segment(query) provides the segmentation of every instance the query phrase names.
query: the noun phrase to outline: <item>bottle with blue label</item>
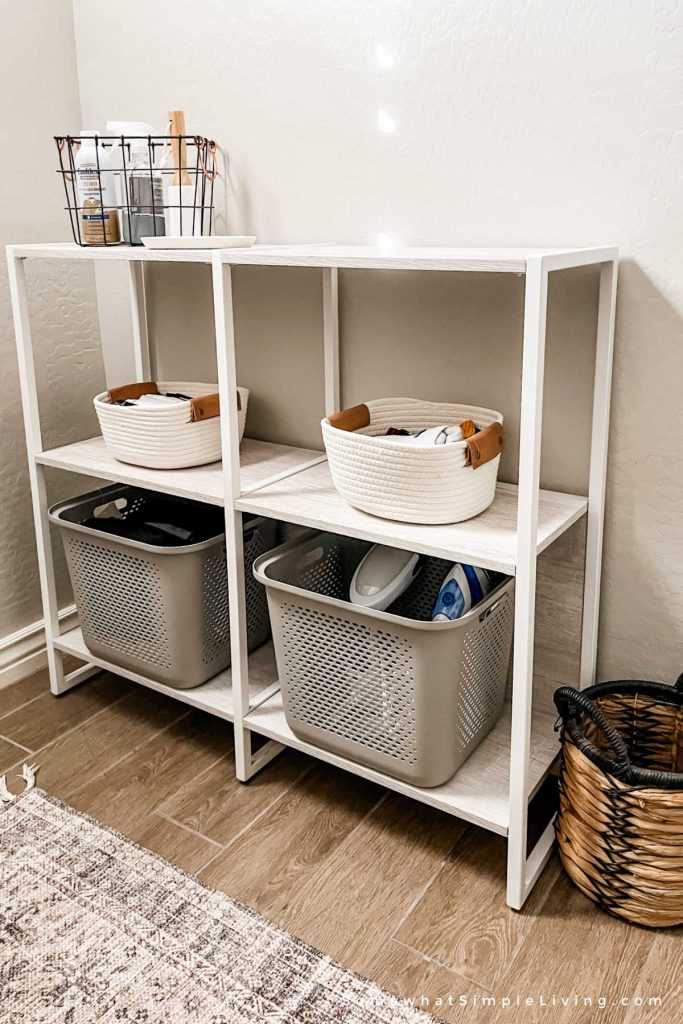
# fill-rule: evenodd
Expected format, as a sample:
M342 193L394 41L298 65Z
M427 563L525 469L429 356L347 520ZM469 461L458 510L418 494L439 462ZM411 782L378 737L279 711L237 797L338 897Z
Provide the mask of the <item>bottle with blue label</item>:
M79 215L81 226L81 242L86 245L116 244L120 242L120 235L115 180L111 162L104 146L100 144L97 133L92 131L82 131L79 147L74 159Z

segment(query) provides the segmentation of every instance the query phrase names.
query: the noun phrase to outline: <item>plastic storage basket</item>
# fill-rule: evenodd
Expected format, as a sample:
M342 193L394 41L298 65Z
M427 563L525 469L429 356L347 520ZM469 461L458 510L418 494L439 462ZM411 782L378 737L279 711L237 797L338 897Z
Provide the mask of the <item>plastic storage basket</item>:
M486 509L494 499L500 457L503 447L502 415L496 411L473 406L431 402L406 398L388 398L369 402L322 419L322 431L332 477L337 490L355 507L375 515L394 520L425 524L453 523L469 519ZM481 431L470 439L445 445L420 447L383 436L391 426L413 431L443 424L457 424L469 418Z
M215 384L180 382L144 382L124 386L101 393L94 398L94 405L107 448L119 461L151 468L184 468L219 461L221 456L219 405ZM144 407L114 405L114 401L130 399L157 392L179 393L190 396L192 401L184 403ZM239 437L240 442L245 430L249 390L239 387L237 397Z
M287 723L298 737L392 776L426 788L440 785L452 776L496 722L502 710L511 646L513 614L513 580L506 579L468 614L453 622L431 622L436 595L452 563L429 557L413 584L386 612L359 608L346 601L354 571L371 544L331 534L315 534L307 539L292 541L256 560L253 573L266 587L278 668Z
M84 640L91 652L119 666L178 688L193 688L225 668L230 663L230 632L223 518L223 509L121 485L115 485L53 506L49 512L50 519L61 531ZM210 539L184 546L159 547L111 535L80 524L110 502L116 502L123 518L147 506L157 516L171 521L180 504L209 523ZM246 568L247 629L249 650L261 645L270 633L265 591ZM259 518L244 522L245 566L276 543L276 522Z
M554 824L563 867L580 890L608 912L649 928L683 925L683 675L674 686L645 681L617 681L598 684L580 692L566 686L555 693L555 702L563 721L560 809Z

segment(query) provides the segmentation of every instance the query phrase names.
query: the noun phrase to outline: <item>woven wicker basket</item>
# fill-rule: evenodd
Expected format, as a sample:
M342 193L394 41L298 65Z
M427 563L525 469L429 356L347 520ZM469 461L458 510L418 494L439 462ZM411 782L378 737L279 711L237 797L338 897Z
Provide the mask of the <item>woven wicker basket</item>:
M351 505L374 515L397 521L425 524L455 523L474 517L490 506L494 498L503 440L502 415L496 411L473 406L431 402L406 398L390 398L371 401L323 419L321 426L330 469L336 489ZM412 445L385 436L389 427L401 427L413 431L443 424L457 424L471 419L481 431L468 440L433 447Z
M107 448L116 459L126 463L157 469L175 469L202 465L217 461L221 458L221 445L219 407L216 385L191 382L144 382L111 389L96 396L94 405ZM138 397L155 391L178 393L190 396L192 402L144 407L115 405L115 401ZM249 389L238 388L237 400L239 437L241 441L245 429Z
M683 925L683 675L674 687L652 682L628 681L602 683L580 692L566 686L557 691L554 699L563 721L562 762L560 780L560 807L555 827L562 864L574 883L590 898L610 913L651 928Z

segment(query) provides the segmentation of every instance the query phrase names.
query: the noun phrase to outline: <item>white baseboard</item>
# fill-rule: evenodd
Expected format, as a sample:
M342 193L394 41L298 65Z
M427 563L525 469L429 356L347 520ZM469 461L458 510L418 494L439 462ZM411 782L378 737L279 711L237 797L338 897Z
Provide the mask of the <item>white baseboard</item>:
M28 676L47 666L47 654L45 640L44 622L42 619L0 639L0 689ZM61 610L59 614L60 622L65 630L77 625L76 606L73 604Z

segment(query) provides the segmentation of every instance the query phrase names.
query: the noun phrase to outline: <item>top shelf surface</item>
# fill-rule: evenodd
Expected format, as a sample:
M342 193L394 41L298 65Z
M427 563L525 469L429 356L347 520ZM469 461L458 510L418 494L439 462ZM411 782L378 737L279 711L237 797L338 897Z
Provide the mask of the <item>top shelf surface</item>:
M53 258L126 261L212 263L216 255L224 264L293 267L332 267L352 269L389 269L508 273L525 274L530 259L545 258L549 270L601 263L617 258L617 249L612 247L586 248L481 248L348 246L328 244L292 245L258 245L241 249L149 250L141 246L82 247L72 243L18 245L7 247L17 256L24 258Z

